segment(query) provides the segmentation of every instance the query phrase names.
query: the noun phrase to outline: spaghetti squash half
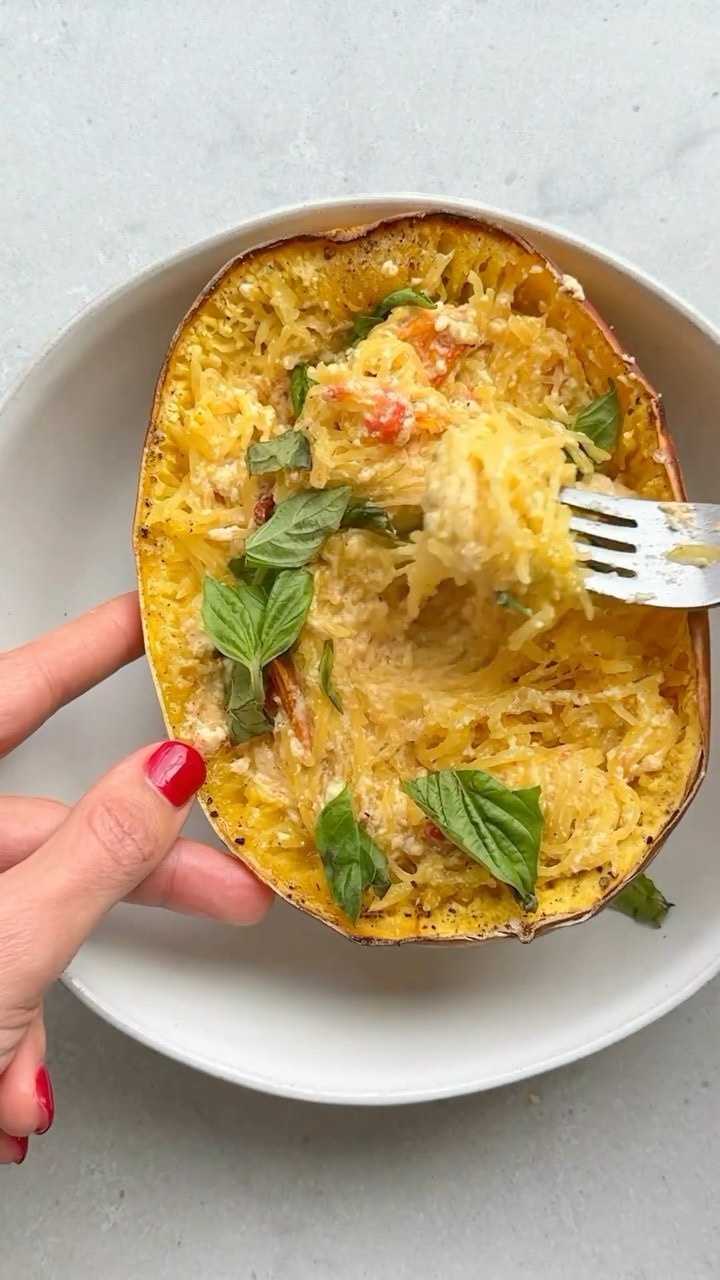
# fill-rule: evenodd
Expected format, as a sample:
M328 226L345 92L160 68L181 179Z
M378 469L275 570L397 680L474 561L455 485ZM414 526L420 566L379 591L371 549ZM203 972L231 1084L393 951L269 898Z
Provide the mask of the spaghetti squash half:
M683 497L681 478L659 399L585 299L581 287L526 242L480 221L437 213L263 247L234 260L212 281L179 326L159 379L143 458L135 541L147 650L169 731L203 750L209 771L201 802L219 837L283 897L356 940L380 942L477 940L511 934L521 938L590 916L645 867L690 801L704 774L708 721L708 650L705 618L590 598L559 492L565 483L623 489L654 499Z

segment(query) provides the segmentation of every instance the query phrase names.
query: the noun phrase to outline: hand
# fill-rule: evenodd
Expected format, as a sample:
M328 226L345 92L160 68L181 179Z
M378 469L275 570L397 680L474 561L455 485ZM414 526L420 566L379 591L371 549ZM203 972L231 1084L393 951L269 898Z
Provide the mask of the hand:
M45 1058L45 1035L42 1010L44 994L109 908L122 899L243 924L258 922L269 908L273 895L242 864L216 849L177 837L206 772L201 756L188 744L168 742L140 750L115 767L71 809L47 798L0 797L0 1163L21 1163L28 1149L28 1135L47 1132L55 1110ZM59 708L140 655L143 642L135 594L113 600L41 639L0 656L0 757L18 745Z

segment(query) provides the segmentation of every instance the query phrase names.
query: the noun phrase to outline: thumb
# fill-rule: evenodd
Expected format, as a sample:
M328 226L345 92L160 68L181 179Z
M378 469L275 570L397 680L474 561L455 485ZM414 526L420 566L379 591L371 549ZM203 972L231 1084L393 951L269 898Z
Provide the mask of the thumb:
M46 988L61 972L106 911L135 888L154 869L175 842L195 794L206 778L203 758L186 743L169 741L131 755L104 776L73 808L55 834L30 857L3 874L0 880L0 1009L12 1006L18 1013L37 1004Z

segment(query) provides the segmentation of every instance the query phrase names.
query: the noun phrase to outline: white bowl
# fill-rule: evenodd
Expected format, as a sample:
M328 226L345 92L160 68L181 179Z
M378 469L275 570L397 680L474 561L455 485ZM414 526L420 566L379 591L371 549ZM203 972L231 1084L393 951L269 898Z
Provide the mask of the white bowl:
M653 873L676 906L662 931L647 930L610 911L586 925L560 931L527 947L509 941L459 950L359 948L281 904L257 930L236 930L123 905L110 915L72 963L66 981L85 1002L128 1034L201 1070L272 1093L338 1103L402 1103L491 1088L581 1057L632 1033L686 999L720 969L720 916L716 847L720 816L715 769L655 864ZM4 402L0 440L0 536L6 549L0 572L8 614L3 623L3 645L19 642L134 582L130 535L137 471L153 386L167 344L186 307L215 272L238 251L288 235L365 222L400 212L437 207L487 216L527 235L579 281L655 385L662 391L692 497L718 500L717 389L720 385L720 336L675 297L625 263L545 226L462 201L422 196L367 196L283 210L245 224L171 258L88 308L26 373ZM140 664L66 710L5 764L4 789L33 790L71 800L120 754L162 732L148 673Z

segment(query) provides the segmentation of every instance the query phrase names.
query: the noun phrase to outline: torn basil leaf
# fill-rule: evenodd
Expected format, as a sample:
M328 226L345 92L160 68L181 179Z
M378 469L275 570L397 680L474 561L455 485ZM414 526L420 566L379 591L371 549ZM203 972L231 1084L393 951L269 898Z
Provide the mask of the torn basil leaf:
M313 597L314 583L312 574L304 570L285 570L278 574L269 590L260 629L260 662L263 667L289 649L296 641L306 621Z
M293 368L290 379L290 392L293 411L297 419L302 412L309 390L313 386L318 384L308 376L309 363L300 363Z
M333 680L334 654L334 644L332 639L326 639L319 665L319 681L321 688L338 712L343 713L343 705L342 700Z
M203 581L202 621L205 631L221 654L242 664L248 669L254 700L260 704L263 700L263 691L260 658L260 629L265 605L254 588L229 586L208 576Z
M345 913L352 923L356 923L361 913L364 893L371 887L379 898L384 896L390 886L387 858L355 817L348 787L326 805L318 817L315 834L316 845L321 859L332 899Z
M438 827L448 839L481 864L496 878L515 890L524 908L529 911L536 910L535 886L543 823L539 802L540 787L512 790L499 780L479 769L442 770L402 782L402 788Z
M304 566L318 554L328 537L339 529L351 495L351 487L344 487L322 490L310 489L304 490L280 503L266 523L253 530L245 544L245 564L275 568L298 568Z
M512 610L526 617L532 617L532 610L526 606L522 605L512 594L506 591L495 591L495 600L501 606Z
M650 924L658 928L662 925L673 904L668 901L649 876L640 873L607 904L612 908L640 922Z
M269 591L278 572L266 566L261 567L247 563L246 557L242 555L229 560L228 569L240 583Z
M360 313L354 316L352 322L353 341L356 342L366 337L374 327L386 319L395 308L403 306L413 306L425 308L434 308L436 304L426 292L408 287L397 290L386 295L371 312L366 314Z
M251 584L257 571L256 567L248 565L244 555L232 558L229 562L228 569L238 581L244 584Z
M598 448L611 454L616 444L621 424L621 408L615 384L610 378L608 391L603 395L595 399L577 415L573 424L573 430L581 432Z
M378 504L358 498L351 498L346 508L341 524L342 528L365 529L386 536L395 541L400 541L400 536L391 516Z
M250 475L257 475L289 469L308 470L313 466L309 441L301 431L289 430L269 440L251 443L246 453L247 470Z
M236 662L228 707L238 721L241 707L254 706L243 714L247 717L253 710L259 714L264 704L263 668L295 643L306 620L313 597L314 584L312 575L304 571L285 571L278 574L269 586L229 586L210 577L204 578L202 616L205 630L219 652ZM248 695L241 698L244 678L237 674L237 664L246 669Z
M265 713L263 704L259 703L254 696L250 674L247 668L236 662L232 671L231 683L227 701L228 721L231 737L235 744L240 744L267 733L272 730L272 722Z

